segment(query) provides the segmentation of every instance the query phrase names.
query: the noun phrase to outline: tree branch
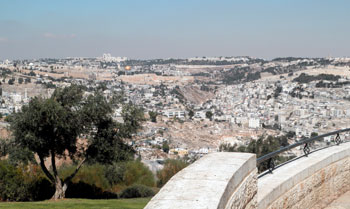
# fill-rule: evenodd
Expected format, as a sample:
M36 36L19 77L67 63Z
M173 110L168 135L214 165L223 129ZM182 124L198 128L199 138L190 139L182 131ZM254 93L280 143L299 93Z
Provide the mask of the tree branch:
M58 174L57 171L55 161L55 156L54 151L51 150L51 160L54 176L56 178Z
M48 170L45 165L43 157L39 154L38 154L40 162L40 165L42 169L45 174L49 179L53 184L55 181L54 177L52 175Z
M64 184L69 183L74 177L77 173L83 164L85 163L86 159L85 157L78 165L74 172L68 177L64 180Z

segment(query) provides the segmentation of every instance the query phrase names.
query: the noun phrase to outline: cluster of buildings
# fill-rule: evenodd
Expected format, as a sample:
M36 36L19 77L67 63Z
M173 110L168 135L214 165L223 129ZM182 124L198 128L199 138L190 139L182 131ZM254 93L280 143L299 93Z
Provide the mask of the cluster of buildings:
M198 66L184 65L182 60L181 65L172 63L168 60L162 61L133 61L139 63L129 66L130 62L126 57L113 57L108 53L99 58L78 58L56 59L26 60L12 62L7 60L0 63L1 67L8 67L14 69L23 69L35 72L56 73L60 74L62 68L69 70L63 74L64 79L51 81L57 86L66 86L73 83L83 85L92 90L104 82L106 89L104 93L106 97L112 96L115 92L123 92L127 101L143 107L146 115L151 111L157 113L163 122L178 119L182 121L213 121L227 124L234 129L253 131L272 129L282 133L295 132L295 141L305 137L310 137L313 132L320 134L336 129L345 128L350 121L350 79L346 76L342 76L340 82L345 83L341 87L333 88L316 88L317 81L301 84L291 81L297 74L290 77L285 75L276 79L261 79L249 82L228 85L219 80L210 77L194 82L180 83L173 80L165 81L149 82L149 74L155 74L164 78L193 76L198 73ZM176 156L192 156L201 155L217 150L211 147L189 147L173 146L177 136L163 135L159 132L168 132L167 127L158 128L146 127L136 136L138 140L131 143L140 151L160 150L164 143L170 144L169 154ZM0 113L6 115L19 110L21 106L29 102L30 99L26 89L24 93L2 91ZM181 91L181 85L188 85L199 90L202 84L212 86L214 96L208 98L203 102L191 102ZM188 59L187 62L198 61L205 61L214 62L218 61L237 62L239 66L257 68L257 63L250 64L251 58L247 57L197 57ZM275 67L289 67L301 63L308 65L317 61L308 59L294 60L289 61L277 60L260 64L266 68ZM122 75L144 74L144 82L124 82L120 77L120 71L126 72ZM70 76L70 70L81 69L81 73L88 73L87 77L77 78ZM32 82L51 82L48 75L40 76L32 76ZM227 71L227 66L219 67L214 65L210 72L214 74ZM350 63L350 59L340 58L327 60L339 64ZM243 137L229 136L231 140L243 145ZM115 118L122 123L121 109L115 111ZM107 73L111 76L107 80L99 79L101 73ZM206 90L201 90L201 94L206 94Z
M106 53L99 59L105 62L118 62L118 63L122 62L127 61L127 57L114 57L110 54L108 53Z
M348 127L348 122L350 122L350 102L347 98L350 92L350 85L346 85L341 88L315 88L315 82L304 84L299 84L286 79L282 79L277 81L259 81L236 85L228 86L220 89L216 96L212 101L211 105L215 106L214 113L218 112L222 112L227 121L244 128L256 129L271 128L277 129L286 132L295 132L297 138L308 137L314 132L319 134L328 132L330 130L344 128ZM302 89L301 93L302 97L294 96L291 94L295 88ZM276 93L276 88L282 88L281 92ZM349 81L348 78L344 79Z

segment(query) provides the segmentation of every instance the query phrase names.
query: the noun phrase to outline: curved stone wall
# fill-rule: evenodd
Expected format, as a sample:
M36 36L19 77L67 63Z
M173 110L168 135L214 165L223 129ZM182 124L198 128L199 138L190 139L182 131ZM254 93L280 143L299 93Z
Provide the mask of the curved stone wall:
M268 173L257 180L256 158L254 154L242 153L214 153L207 155L181 171L169 180L169 181L151 201L147 204L146 209L165 209L180 208L203 209L256 208L261 209L296 208L300 209L323 208L339 196L350 190L350 143L344 143L340 145L331 147L311 153L308 157L301 157L275 169L272 174Z
M257 208L257 179L256 158L254 154L242 153L221 153L208 154L194 163L181 171L173 177L168 182L151 201L147 204L146 209L166 209L175 208L207 209L250 208Z
M350 143L345 143L338 146L335 146L312 153L307 157L303 157L278 168L272 174L268 174L258 179L258 209L273 208L298 208L302 209L307 208L323 208L343 193L350 190Z

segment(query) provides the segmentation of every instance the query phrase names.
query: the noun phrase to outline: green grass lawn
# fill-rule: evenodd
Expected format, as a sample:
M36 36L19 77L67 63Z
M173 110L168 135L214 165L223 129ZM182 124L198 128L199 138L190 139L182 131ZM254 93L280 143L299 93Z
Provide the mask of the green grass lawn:
M37 209L41 208L60 209L73 208L82 209L86 209L92 208L101 209L105 208L106 209L140 209L144 208L146 204L150 201L150 198L136 198L134 199L116 199L102 200L80 199L66 199L57 201L47 200L49 201L31 202L0 202L0 208L14 208Z

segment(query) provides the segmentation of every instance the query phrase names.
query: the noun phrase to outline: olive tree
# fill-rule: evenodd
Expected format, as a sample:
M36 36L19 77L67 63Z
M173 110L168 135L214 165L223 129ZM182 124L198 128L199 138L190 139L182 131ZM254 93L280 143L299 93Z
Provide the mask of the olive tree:
M127 159L134 150L124 143L124 139L129 137L139 129L143 120L143 112L138 108L130 104L115 103L116 100L107 100L100 92L96 91L87 97L81 87L73 85L70 87L56 89L50 98L44 98L36 97L31 100L28 105L23 106L20 112L13 114L10 119L10 123L14 141L18 145L29 150L37 155L41 167L46 176L55 185L56 191L51 199L60 199L65 197L65 193L72 179L77 173L83 164L90 161L104 163L104 164ZM77 165L73 173L65 179L61 179L58 173L56 165L56 160L62 158L70 157ZM122 114L124 118L124 123L117 123L112 118L112 114L115 106L122 105L123 109ZM45 166L45 161L50 161L50 167Z

